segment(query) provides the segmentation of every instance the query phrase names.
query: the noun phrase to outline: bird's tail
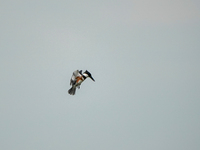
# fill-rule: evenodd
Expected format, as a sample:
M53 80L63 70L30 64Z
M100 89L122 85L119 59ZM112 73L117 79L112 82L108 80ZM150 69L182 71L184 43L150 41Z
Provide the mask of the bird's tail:
M70 95L75 95L76 89L76 87L71 86L73 87L69 89L68 92Z

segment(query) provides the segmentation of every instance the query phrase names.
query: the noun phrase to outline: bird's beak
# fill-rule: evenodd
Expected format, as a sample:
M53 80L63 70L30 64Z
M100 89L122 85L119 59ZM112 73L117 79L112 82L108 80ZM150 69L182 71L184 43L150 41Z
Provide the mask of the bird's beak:
M90 78L94 81L95 81L92 76Z

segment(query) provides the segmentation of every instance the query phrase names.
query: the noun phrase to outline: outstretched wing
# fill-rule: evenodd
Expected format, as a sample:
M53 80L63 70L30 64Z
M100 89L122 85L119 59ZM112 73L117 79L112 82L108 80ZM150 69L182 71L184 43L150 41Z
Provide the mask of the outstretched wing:
M80 76L81 78L81 73L80 75L81 71L77 70L73 72L70 82L71 83L69 84L73 86L76 82L77 77L79 77Z

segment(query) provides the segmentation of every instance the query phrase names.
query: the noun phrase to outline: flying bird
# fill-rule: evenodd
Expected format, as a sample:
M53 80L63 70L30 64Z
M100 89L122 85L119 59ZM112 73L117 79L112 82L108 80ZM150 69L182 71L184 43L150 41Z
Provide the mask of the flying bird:
M77 88L79 89L81 84L85 79L89 77L90 78L94 81L95 81L92 76L90 72L86 70L83 74L81 69L80 71L78 70L77 70L73 72L70 82L71 87L72 86L68 91L69 94L71 95L75 95L76 89Z

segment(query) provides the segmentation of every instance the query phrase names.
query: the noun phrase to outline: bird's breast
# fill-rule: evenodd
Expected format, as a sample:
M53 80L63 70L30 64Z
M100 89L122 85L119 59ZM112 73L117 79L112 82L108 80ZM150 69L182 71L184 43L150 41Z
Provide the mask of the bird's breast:
M76 80L76 84L80 85L84 80L82 77L77 77Z

